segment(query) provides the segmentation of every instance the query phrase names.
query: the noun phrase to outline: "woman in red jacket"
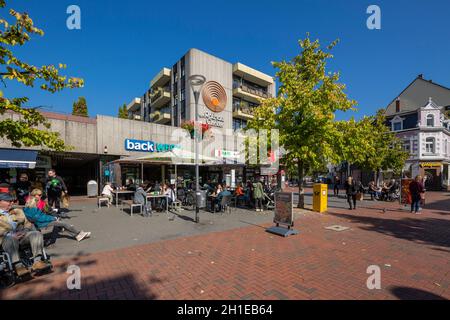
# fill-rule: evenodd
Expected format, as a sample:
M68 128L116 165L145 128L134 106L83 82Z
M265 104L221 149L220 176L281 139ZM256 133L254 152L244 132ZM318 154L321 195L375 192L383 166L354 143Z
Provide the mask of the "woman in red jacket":
M409 190L411 195L412 202L411 200L411 213L416 212L414 213L419 214L419 208L420 202L425 191L424 188L422 181L422 177L420 175L416 176L415 181L412 181L409 186Z

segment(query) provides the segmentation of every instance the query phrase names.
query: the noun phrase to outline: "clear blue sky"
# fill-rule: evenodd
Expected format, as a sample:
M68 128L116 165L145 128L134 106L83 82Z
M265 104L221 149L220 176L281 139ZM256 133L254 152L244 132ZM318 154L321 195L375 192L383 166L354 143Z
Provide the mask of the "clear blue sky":
M54 94L45 93L37 88L31 90L7 81L7 88L1 88L7 97L30 96L30 106L50 106L52 111L71 112L72 104L78 96L86 96L91 117L97 114L116 115L118 106L145 92L152 77L164 66L171 66L190 48L195 47L231 62L241 62L271 75L276 72L269 62L291 58L299 52L297 40L309 32L312 38L319 38L324 45L339 37L341 41L334 51L335 58L328 66L330 71L341 71L341 81L346 84L349 96L358 101L357 117L374 113L376 109L385 106L421 72L425 78L450 87L450 0L416 1L383 1L269 0L246 0L199 1L195 0L147 1L63 0L43 1L8 1L9 6L29 13L37 26L45 30L45 37L36 37L17 52L21 58L34 64L55 64L62 62L68 65L67 74L84 78L86 87ZM81 7L82 30L68 30L66 26L66 9L72 3ZM381 30L368 30L366 8L372 4L380 5L382 19ZM349 118L352 114L348 113L338 118Z

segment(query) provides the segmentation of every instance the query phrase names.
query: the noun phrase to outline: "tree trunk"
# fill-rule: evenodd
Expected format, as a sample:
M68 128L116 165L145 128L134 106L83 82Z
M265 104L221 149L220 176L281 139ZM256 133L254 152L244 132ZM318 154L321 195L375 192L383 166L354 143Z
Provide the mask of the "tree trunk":
M304 191L303 187L304 169L304 163L298 159L298 165L297 163L298 168L299 184L298 182L299 191L299 195L298 208L304 208Z

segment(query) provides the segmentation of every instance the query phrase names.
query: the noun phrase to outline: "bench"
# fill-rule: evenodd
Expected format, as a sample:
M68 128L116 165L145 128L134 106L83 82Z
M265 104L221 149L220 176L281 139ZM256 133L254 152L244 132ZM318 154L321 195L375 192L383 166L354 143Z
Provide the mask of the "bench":
M132 202L134 201L130 200L125 200L121 202L123 203L122 204L130 207L130 216L132 216L134 212L134 208L137 207L141 208L140 209L140 213L142 213L143 209L143 204L137 204Z

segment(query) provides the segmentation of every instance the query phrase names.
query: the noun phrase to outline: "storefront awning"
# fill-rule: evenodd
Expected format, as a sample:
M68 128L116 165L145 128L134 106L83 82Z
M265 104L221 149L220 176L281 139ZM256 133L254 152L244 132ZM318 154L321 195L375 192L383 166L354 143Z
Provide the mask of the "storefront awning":
M34 150L5 149L0 149L0 168L16 168L33 169L35 168L38 151Z

